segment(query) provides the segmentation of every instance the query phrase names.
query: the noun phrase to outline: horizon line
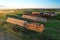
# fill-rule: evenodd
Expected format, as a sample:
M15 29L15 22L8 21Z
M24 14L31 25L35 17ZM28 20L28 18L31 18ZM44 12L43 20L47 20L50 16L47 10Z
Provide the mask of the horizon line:
M60 8L0 8L1 9L60 9Z

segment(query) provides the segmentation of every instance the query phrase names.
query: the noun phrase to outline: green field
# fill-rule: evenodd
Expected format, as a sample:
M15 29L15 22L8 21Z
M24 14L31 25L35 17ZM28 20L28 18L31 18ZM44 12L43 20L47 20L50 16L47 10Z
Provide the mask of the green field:
M22 28L17 25L11 24L7 22L6 23L6 19L8 16L19 19L26 20L29 22L33 22L34 21L30 20L20 18L21 15L22 17L23 12L15 12L17 13L12 13L4 14L0 14L0 32L8 32L6 33L10 35L10 38L12 38L12 34L13 36L14 34L13 38L17 38L15 39L9 39L12 40L60 40L60 19L59 21L60 17L60 14L58 14L56 18L49 18L47 23L44 23L45 26L45 30L41 33L36 32L34 31L28 30L24 28ZM13 31L12 28L16 28L20 31L18 33Z

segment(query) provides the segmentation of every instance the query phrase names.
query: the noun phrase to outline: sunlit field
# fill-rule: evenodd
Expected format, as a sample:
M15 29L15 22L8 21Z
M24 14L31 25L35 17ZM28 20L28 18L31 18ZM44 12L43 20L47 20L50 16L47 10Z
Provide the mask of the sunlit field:
M33 20L27 20L27 19L24 19L20 17L22 16L24 13L26 13L26 12L39 11L41 12L41 11L44 11L44 12L49 11L45 9L45 10L38 10L38 9L37 10L35 9L36 10L30 9L29 11L28 9L20 10L19 9L18 10L13 10L14 12L8 12L8 13L4 13L2 12L0 13L0 38L1 38L1 40L6 39L6 40L60 40L60 10L58 10L56 9L56 10L54 10L55 12L57 12L57 16L55 18L47 18L48 22L47 23L43 23L45 25L45 28L44 31L41 33L33 31L23 28L17 25L16 25L6 22L7 17L12 17L12 18L21 19L21 20L25 20L29 22L34 22ZM15 31L11 29L16 28L18 31ZM4 10L3 10L4 11ZM7 10L8 11L8 10ZM53 11L53 10L52 10ZM58 13L59 12L59 13ZM40 23L40 22L39 22ZM2 37L3 36L3 37Z

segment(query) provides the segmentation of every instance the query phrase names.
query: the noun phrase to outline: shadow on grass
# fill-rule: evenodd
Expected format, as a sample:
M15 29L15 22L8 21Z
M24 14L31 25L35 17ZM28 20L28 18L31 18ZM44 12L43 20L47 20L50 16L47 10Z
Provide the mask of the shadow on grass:
M29 30L16 25L15 29L16 27L19 31L20 32L21 32L23 36L22 35L22 39L31 40L56 40L58 39L51 36L53 35L47 32L49 31L43 30L45 31L41 33Z

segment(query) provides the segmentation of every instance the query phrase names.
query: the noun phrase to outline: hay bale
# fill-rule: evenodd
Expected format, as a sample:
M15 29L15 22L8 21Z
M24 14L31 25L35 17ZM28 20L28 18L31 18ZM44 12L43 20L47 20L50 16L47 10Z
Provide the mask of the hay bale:
M47 21L47 19L45 18L36 17L28 15L23 15L22 18L30 19L35 21L40 22L46 23Z
M24 25L28 22L26 21L13 18L7 18L7 20L6 21L10 23L18 25L24 27Z
M16 19L12 18L10 18L8 17L6 21L10 23L16 24Z
M35 23L31 23L26 25L26 29L32 30L37 32L41 32L42 33L44 29L45 28L43 24L36 25L38 24Z
M39 24L38 26L37 23L29 23L26 21L17 19L11 18L7 18L7 20L6 21L10 23L18 25L27 29L32 30L38 32L42 32L44 29L44 25ZM16 31L18 30L12 29Z

